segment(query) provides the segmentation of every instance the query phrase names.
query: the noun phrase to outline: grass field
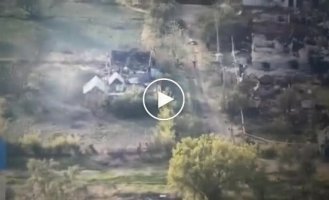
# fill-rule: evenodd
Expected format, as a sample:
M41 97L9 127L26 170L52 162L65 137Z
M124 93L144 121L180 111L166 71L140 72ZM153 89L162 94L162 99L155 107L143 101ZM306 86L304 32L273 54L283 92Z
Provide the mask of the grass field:
M121 7L116 5L106 5L88 4L72 2L68 2L51 10L51 18L36 21L11 18L0 18L0 25L1 29L0 36L0 57L6 57L10 56L15 57L25 58L33 56L39 52L45 53L53 51L72 51L91 50L95 49L108 51L113 48L137 48L140 44L140 35L143 22L143 15L139 13Z

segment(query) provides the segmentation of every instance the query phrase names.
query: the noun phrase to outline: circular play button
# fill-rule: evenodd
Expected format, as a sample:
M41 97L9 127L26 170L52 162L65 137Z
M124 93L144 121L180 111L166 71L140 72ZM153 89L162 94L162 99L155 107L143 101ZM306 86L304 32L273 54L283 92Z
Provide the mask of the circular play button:
M143 105L146 112L153 118L159 120L170 120L178 116L182 111L184 107L185 103L185 97L184 92L181 86L176 82L170 79L165 78L162 78L155 80L148 85L144 91L143 96ZM173 116L171 116L167 118L160 118L157 114L159 110L160 109L164 106L166 106L167 105L171 105L174 109ZM147 100L153 98L155 98L157 101L157 109L154 109L154 105Z

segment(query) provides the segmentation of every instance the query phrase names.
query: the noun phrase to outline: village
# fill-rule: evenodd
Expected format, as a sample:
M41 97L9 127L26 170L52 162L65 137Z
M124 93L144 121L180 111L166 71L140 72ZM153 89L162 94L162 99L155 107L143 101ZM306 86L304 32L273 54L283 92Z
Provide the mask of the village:
M155 61L152 56L151 52L142 52L134 50L129 52L113 50L109 56L107 61L103 69L99 69L101 73L99 76L96 75L89 81L83 86L83 93L85 96L87 106L92 107L98 107L104 104L105 99L109 97L115 98L126 93L139 93L143 92L145 88L151 81L162 77L162 73L155 65Z
M51 5L48 9L49 16L40 11L35 13L23 6L26 14L22 18L16 9L17 5L6 0L0 0L0 26L4 27L0 37L0 73L6 75L0 78L0 106L3 118L0 122L0 166L0 183L7 182L0 192L11 199L49 200L62 185L65 189L53 200L80 199L115 199L119 200L180 199L208 200L217 199L328 199L329 121L329 18L327 1L307 0L247 0L226 2L212 0L118 1L66 1ZM149 84L160 78L169 78L177 82L184 90L186 103L180 114L171 121L158 121L149 116L143 106L143 94ZM243 162L253 154L255 160L237 164L241 168L228 167L223 170L233 169L226 173L237 175L226 180L236 186L232 188L227 185L212 167L231 162ZM156 115L168 118L175 112L175 107L159 109L156 97L162 86L151 91L152 95L146 100ZM205 189L203 185L215 190L221 189L217 196ZM241 155L226 155L225 151L238 152L243 149ZM2 167L7 181L1 180ZM211 177L205 169L216 172ZM43 186L51 188L41 193ZM254 175L243 180L245 174ZM2 163L1 158L8 160Z

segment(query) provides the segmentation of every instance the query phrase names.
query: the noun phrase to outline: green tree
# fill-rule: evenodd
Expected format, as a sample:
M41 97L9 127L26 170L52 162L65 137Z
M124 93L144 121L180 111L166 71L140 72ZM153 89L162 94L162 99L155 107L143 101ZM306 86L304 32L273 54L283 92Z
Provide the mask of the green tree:
M154 135L154 144L156 148L159 148L165 152L167 156L170 156L172 149L173 146L175 142L175 132L174 127L175 125L173 120L162 120L157 123L157 124ZM158 115L159 118L164 119L168 118L172 116L173 116L173 109L172 107L168 105L161 108Z
M293 88L287 88L286 90L281 93L278 97L278 102L279 106L283 113L289 113L294 106L298 103L298 99L297 94Z
M77 176L79 173L79 168L76 166L70 167L64 171L56 171L57 163L51 160L38 160L32 159L28 162L27 166L30 177L28 179L26 183L26 189L22 199L37 200L82 200L86 198L83 192L83 186L77 182Z
M168 174L168 181L169 185L178 190L183 195L184 199L207 200L221 200L225 191L233 190L238 192L252 177L256 168L256 151L253 147L245 145L237 145L213 135L204 135L199 138L194 139L190 138L183 139L181 143L178 143L173 153L173 156L170 162Z
M168 1L167 3L160 1L152 1L149 8L149 12L145 15L145 22L143 26L143 30L141 35L141 39L146 48L151 49L156 48L162 45L162 37L167 31L169 22L170 22L173 16L173 13L175 9L175 5L172 1Z
M164 36L162 42L162 46L167 47L165 48L169 49L170 55L174 59L175 63L177 66L179 65L181 61L187 54L187 50L183 41L184 41L183 32L183 31L179 26L177 22L170 22L168 25L167 32Z

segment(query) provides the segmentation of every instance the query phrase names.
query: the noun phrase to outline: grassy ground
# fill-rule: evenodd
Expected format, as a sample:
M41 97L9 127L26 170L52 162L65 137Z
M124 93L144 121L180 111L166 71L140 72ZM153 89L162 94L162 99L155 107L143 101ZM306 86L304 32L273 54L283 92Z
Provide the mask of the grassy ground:
M116 5L106 5L88 4L72 2L68 2L51 10L51 18L36 21L11 18L0 18L1 33L0 34L0 57L14 56L27 58L34 55L33 53L40 52L44 53L52 51L60 51L67 50L76 51L97 49L100 50L109 50L113 48L136 47L140 44L140 40L141 26L143 22L143 15L139 13L121 7Z
M81 89L84 83L90 79L105 62L106 53L113 49L121 48L126 50L140 47L140 37L143 21L143 14L112 4L90 4L70 1L52 9L49 13L51 17L40 20L29 20L6 17L0 18L0 60L13 58L22 59L38 59L52 62L35 64L29 84L40 88L41 95L37 103L39 107L45 107L53 116L37 118L31 115L26 118L18 114L18 120L9 126L9 133L17 135L36 130L48 134L79 134L85 143L95 143L108 148L114 148L123 147L143 141L146 135L151 135L154 121L146 120L118 120L114 118L93 118L80 106L81 100ZM97 59L103 57L95 63L77 64L60 63L62 61L79 61ZM78 95L75 101L68 102L65 96ZM15 111L19 110L19 103L14 105ZM28 125L21 121L31 121ZM137 136L139 139L131 140ZM81 117L88 120L80 120Z
M78 163L82 173L77 177L78 181L87 186L89 195L96 197L92 199L115 197L118 196L120 197L125 195L130 196L137 196L143 194L155 193L157 194L170 193L171 191L167 186L166 175L167 177L167 164L161 162L159 163L145 163L138 159L133 161L133 160L120 167L109 167L98 164L89 157L74 157L76 158L54 159L60 163L59 169L65 169L69 166L75 165ZM23 169L14 170L8 171L6 175L7 179L7 183L18 191L24 185L29 174ZM18 160L23 167L26 163L22 163L22 159Z

